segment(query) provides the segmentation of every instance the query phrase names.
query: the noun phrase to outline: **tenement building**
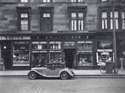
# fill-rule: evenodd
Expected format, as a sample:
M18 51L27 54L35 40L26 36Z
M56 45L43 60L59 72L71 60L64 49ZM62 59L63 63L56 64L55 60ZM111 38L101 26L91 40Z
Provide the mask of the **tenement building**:
M95 69L98 67L98 63L102 61L102 56L105 55L105 62L114 62L113 38L113 31L115 30L116 35L117 63L119 69L121 66L121 59L125 60L125 0L0 0L0 57L4 59L5 69L29 69L35 66L44 66L48 63L55 62L61 62L65 63L67 67L71 68L80 69Z

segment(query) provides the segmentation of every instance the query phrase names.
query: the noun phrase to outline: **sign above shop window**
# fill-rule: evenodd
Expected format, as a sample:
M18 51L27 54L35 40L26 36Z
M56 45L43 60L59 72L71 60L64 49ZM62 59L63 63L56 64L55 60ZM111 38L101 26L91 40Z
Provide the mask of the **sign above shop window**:
M0 36L0 40L30 40L31 39L30 36Z
M65 41L64 43L64 47L75 47L75 42L71 41Z

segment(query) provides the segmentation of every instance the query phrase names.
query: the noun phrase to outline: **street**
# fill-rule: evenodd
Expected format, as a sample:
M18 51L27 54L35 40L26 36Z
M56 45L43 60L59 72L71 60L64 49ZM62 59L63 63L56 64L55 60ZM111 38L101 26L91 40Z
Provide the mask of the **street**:
M9 77L0 77L0 93L124 93L125 91L125 82L124 78L86 78L82 77L80 78L76 77L72 79L67 80L53 79L39 79L33 80L27 79L29 78L25 76L15 77L11 77L7 76Z

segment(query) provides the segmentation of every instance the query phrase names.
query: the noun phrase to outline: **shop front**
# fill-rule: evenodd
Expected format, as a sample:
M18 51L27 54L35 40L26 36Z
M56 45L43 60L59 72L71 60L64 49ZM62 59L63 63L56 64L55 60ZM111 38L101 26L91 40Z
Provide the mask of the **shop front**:
M30 36L16 35L2 35L4 36L0 36L0 57L4 60L5 70L10 69L29 69L30 67Z
M56 62L58 62L65 63L68 68L73 68L82 69L90 67L92 68L94 67L96 62L95 61L95 56L94 58L95 51L95 47L92 46L95 46L95 39L92 37L95 35L91 36L87 35L87 36L83 34L82 35L80 34L50 34L52 35L46 34L48 35L32 35L31 38L31 67L38 66L46 66L47 63Z

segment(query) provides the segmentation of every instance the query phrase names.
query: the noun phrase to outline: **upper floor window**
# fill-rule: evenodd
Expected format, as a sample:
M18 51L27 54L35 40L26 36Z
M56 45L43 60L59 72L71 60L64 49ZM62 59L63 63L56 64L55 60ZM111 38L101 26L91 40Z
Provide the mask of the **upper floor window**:
M123 11L121 12L122 18L122 29L125 29L125 11Z
M71 27L70 25L71 29L72 30L84 30L84 16L83 12L72 12L71 15Z
M108 20L107 17L107 12L102 12L101 17L102 15L102 29L107 29L108 26L107 21Z
M20 0L20 2L27 3L25 2L29 2L29 0Z
M85 0L71 0L71 2L85 2Z
M28 28L29 22L28 15L29 17L28 13L20 13L20 20L21 24L20 22L20 27L22 31L30 29Z
M52 31L53 29L53 14L52 9L54 8L51 7L47 7L49 8L40 8L41 10L40 9L41 13L41 18L40 22L41 22L40 26L42 31Z
M115 11L114 14L115 27L117 29L119 29L119 24L118 19L119 21L118 15L118 11ZM110 29L113 29L113 14L114 13L110 12Z
M107 1L109 0L100 0L103 2Z
M125 29L125 12L117 9L117 11L114 11L114 13L110 10L106 9L108 10L103 11L105 10L102 10L100 16L101 14L101 22L100 20L101 25L100 23L101 27L100 25L101 29L105 29L104 30L108 29L112 30L113 28L113 19L114 21L114 26L116 30L121 29Z
M51 0L42 0L42 2L51 2Z
M29 7L25 7L21 8L22 7L18 8L20 7L17 8L18 20L18 30L25 31L29 31L30 29L30 15L29 17L30 12L30 8Z

